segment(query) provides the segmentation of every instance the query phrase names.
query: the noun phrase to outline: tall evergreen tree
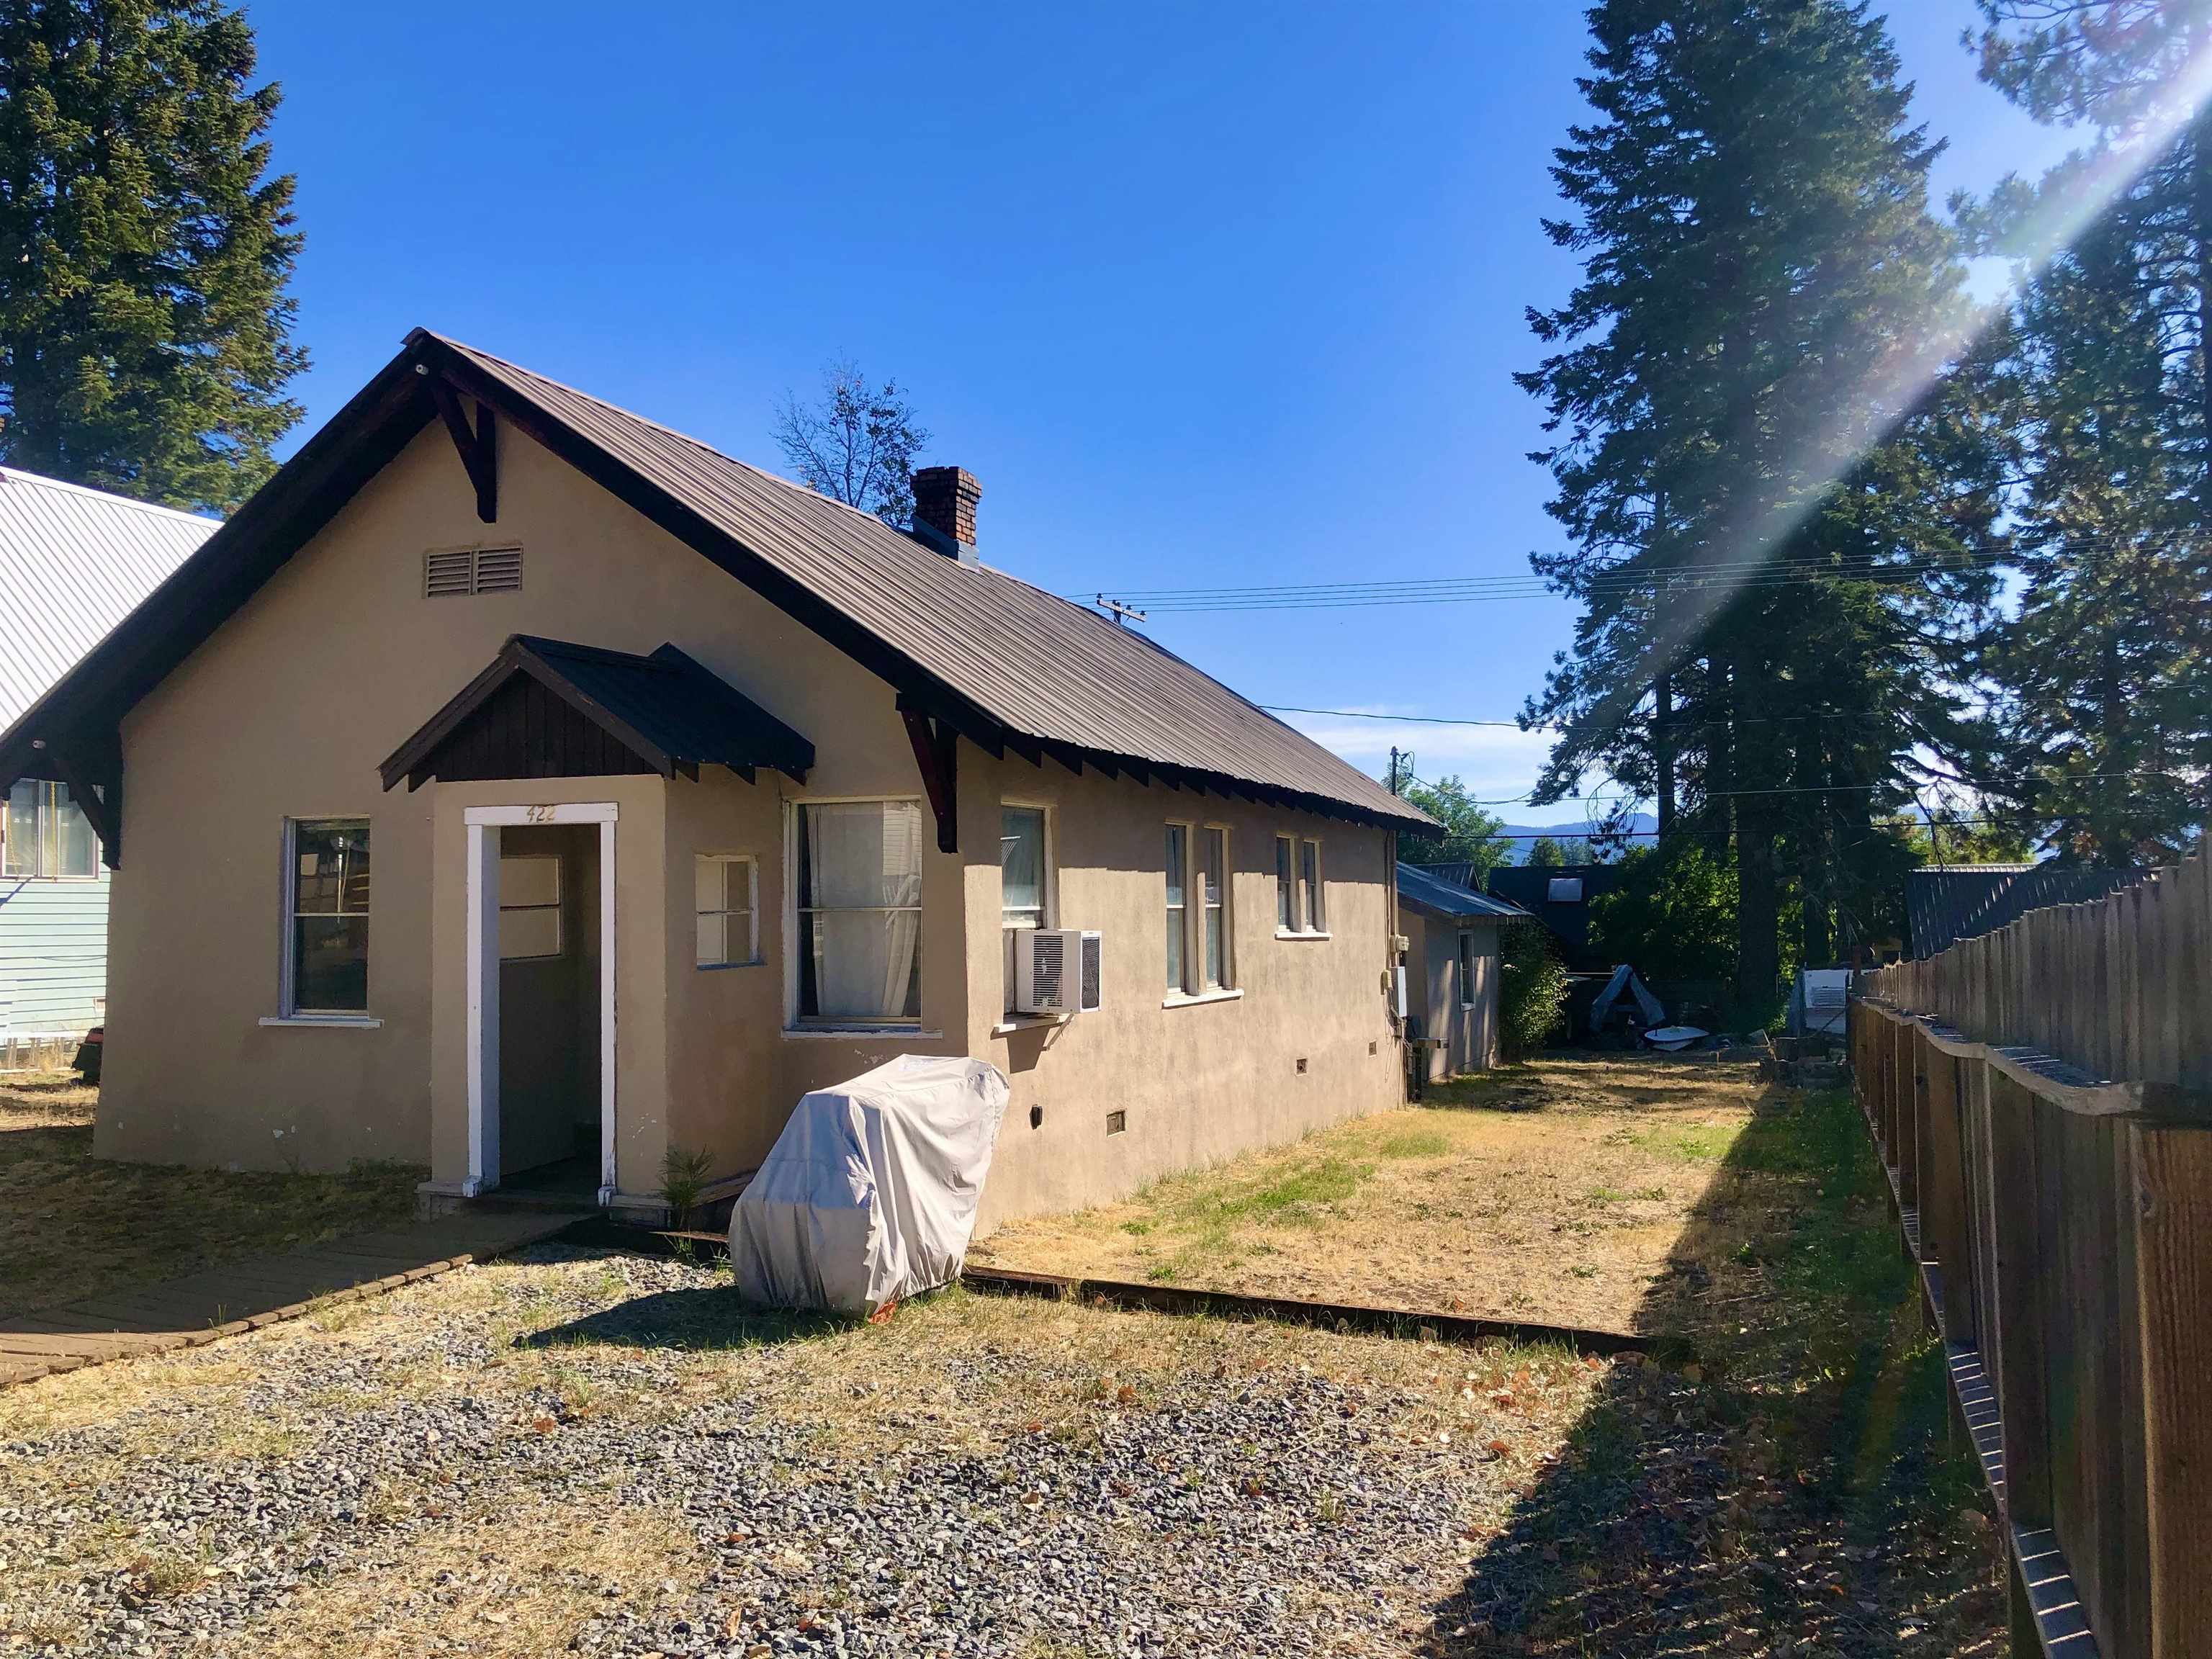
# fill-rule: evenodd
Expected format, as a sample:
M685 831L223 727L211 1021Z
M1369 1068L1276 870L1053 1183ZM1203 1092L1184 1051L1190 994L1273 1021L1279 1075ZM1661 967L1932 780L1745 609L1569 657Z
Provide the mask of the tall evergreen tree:
M2032 186L2008 180L1974 219L1992 246L2011 247L2033 273L2017 319L2026 482L2014 504L2025 577L2016 612L2001 626L1987 662L2010 738L2014 800L2063 854L2112 866L2159 861L2185 845L2203 817L2212 760L2212 116L2199 109L2212 71L2212 0L1983 0L1982 74L2040 119L2083 125L2093 142ZM2038 244L2057 232L2071 239L2055 251Z
M0 0L0 459L40 472L173 505L228 509L245 499L274 468L270 447L301 413L283 390L307 360L289 337L295 307L285 289L301 240L292 223L293 178L269 175L268 127L280 100L275 85L254 86L255 40L242 15L212 0Z
M1520 381L1544 402L1554 443L1535 454L1558 482L1551 510L1572 544L1534 566L1583 605L1576 637L1525 717L1565 722L1537 794L1560 799L1595 770L1660 803L1669 825L1733 838L1739 998L1754 1006L1771 995L1791 890L1809 948L1826 957L1848 866L1917 780L1920 757L1963 747L1960 617L1990 597L1985 559L2002 468L1973 375L1942 376L1968 319L1953 238L1927 211L1925 176L1940 148L1907 122L1908 94L1882 25L1844 0L1603 0L1590 10L1592 73L1578 83L1595 113L1558 153L1554 176L1575 216L1547 227L1556 242L1583 256L1583 278L1563 307L1530 314L1548 356Z

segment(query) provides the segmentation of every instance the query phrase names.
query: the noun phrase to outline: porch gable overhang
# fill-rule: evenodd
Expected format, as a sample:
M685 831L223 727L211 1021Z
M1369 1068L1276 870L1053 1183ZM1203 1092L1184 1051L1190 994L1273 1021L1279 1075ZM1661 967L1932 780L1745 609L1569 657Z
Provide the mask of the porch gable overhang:
M811 743L673 645L665 643L647 656L528 635L510 636L494 661L392 753L379 769L386 790L404 779L411 791L434 776L450 781L657 773L696 779L701 766L721 764L750 782L759 769L775 770L803 783L816 758Z

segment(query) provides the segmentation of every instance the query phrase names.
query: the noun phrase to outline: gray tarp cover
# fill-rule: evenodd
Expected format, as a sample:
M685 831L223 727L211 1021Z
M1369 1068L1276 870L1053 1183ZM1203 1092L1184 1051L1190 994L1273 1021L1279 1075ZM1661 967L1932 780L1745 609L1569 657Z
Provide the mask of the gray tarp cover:
M763 1164L732 1209L730 1239L736 1285L746 1299L766 1305L866 1314L890 1302L953 1280L961 1270L1009 1091L1008 1079L997 1067L974 1059L905 1055L847 1082L804 1096Z
M1631 1000L1640 1012L1644 1025L1659 1025L1665 1018L1663 1008L1629 964L1618 965L1608 982L1593 1002L1590 1017L1593 1027L1601 1025L1615 1005Z

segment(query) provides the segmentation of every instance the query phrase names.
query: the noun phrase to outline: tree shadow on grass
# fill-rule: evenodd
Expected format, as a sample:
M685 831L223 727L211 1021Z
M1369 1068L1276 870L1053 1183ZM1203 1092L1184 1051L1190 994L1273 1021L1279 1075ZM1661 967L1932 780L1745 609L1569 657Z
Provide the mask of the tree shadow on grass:
M1424 1650L1434 1656L1741 1654L1784 1656L1996 1655L2004 1650L2002 1560L1969 1449L1950 1437L1942 1354L1919 1320L1917 1285L1887 1212L1882 1176L1847 1093L1800 1094L1771 1091L1735 1143L1649 1297L1639 1325L1655 1333L1648 1360L1616 1364L1563 1449L1484 1547L1458 1590L1437 1606Z
M727 1283L661 1291L631 1298L598 1312L519 1338L517 1346L539 1348L601 1345L701 1352L737 1350L804 1341L849 1330L862 1322L847 1316L767 1310L744 1301Z
M1535 1057L1427 1085L1420 1105L1431 1109L1513 1115L1597 1109L1695 1108L1710 1109L1715 1078L1729 1076L1734 1068L1728 1058L1703 1054L1672 1055L1647 1052L1632 1054L1575 1049L1551 1051ZM1561 1100L1561 1087L1588 1091L1588 1098ZM1665 1068L1665 1081L1653 1082L1654 1067Z

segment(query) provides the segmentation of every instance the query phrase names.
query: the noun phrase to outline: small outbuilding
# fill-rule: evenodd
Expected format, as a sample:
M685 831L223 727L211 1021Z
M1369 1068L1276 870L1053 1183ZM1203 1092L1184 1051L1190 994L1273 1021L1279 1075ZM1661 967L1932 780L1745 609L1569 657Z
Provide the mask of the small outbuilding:
M1405 956L1407 1015L1419 1023L1426 1079L1431 1081L1489 1068L1497 1063L1500 1020L1500 928L1504 922L1531 921L1528 911L1474 890L1430 869L1401 862L1396 866L1400 926L1407 944Z

